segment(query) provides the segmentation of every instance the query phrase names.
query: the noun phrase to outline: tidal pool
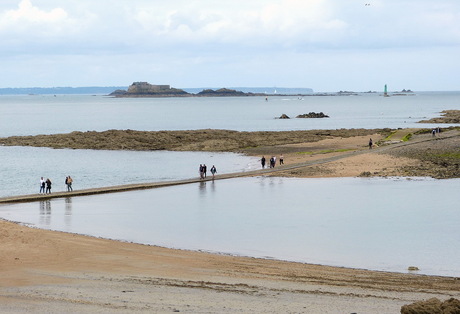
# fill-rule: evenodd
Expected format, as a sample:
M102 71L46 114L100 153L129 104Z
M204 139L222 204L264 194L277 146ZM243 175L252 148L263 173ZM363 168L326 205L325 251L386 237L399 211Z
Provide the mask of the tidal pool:
M417 273L450 276L460 276L460 233L457 228L460 218L458 191L460 187L460 179L438 180L423 178L362 178L306 179L255 177L202 183L112 194L56 199L48 201L0 206L0 217L36 227L174 248L295 261L327 265L401 272L407 272L408 266L415 266L420 269Z

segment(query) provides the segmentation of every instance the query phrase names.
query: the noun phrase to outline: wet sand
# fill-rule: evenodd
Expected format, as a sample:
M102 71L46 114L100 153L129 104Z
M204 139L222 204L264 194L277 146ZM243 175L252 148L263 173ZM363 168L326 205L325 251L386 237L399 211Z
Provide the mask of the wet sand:
M230 313L239 312L250 313L398 313L401 306L419 300L436 297L442 300L452 297L460 297L460 280L456 278L437 277L358 270L252 258L226 256L197 252L168 249L29 228L10 222L0 221L0 232L2 241L0 259L0 311L5 313L18 312L43 312L52 313L75 312L165 313L178 311L192 313Z
M167 313L171 312L206 313L377 313L398 313L402 305L434 297L445 300L451 297L460 298L460 278L425 276L412 273L401 274L351 269L260 259L228 256L171 249L120 242L77 235L36 229L0 220L0 311L7 313L38 312L57 313L69 312L128 313ZM307 160L322 159L355 151L367 152L324 164L287 170L281 175L306 177L327 176L356 176L365 173L397 173L407 167L420 167L420 160L367 148L368 134L359 137L343 138L327 138L316 142L296 143L268 148L262 147L252 151L255 155L268 152L278 156L283 153L286 165L295 164ZM376 143L379 139L379 134L371 134Z

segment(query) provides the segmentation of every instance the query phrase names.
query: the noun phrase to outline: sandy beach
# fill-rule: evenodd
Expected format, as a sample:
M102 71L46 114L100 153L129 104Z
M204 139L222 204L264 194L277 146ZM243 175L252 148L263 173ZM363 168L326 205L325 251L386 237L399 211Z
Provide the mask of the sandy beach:
M0 310L4 313L33 312L38 313L88 312L107 313L119 312L158 313L182 312L195 313L368 313L398 313L401 306L419 300L436 297L442 300L452 297L460 298L460 281L456 278L449 278L367 271L251 258L224 256L199 252L183 251L100 239L71 234L34 229L9 222L0 221L2 242L1 249Z
M409 271L403 274L333 267L178 250L115 241L59 232L40 230L14 223L0 220L0 311L4 313L44 312L51 313L168 313L173 312L204 313L399 313L402 305L435 297L443 301L452 297L460 298L460 278L417 275ZM436 160L425 160L416 154L428 147L440 150L459 150L458 130L452 130L428 142L382 151L366 147L370 136L376 144L386 138L387 134L376 133L346 137L334 136L314 141L253 148L246 152L256 156L272 154L278 156L283 155L287 165L344 154L351 151L360 151L360 154L324 164L284 171L273 175L304 177L338 177L368 175L383 176L433 173L442 175L442 169L436 170ZM412 130L407 130L391 139L397 141ZM430 134L416 135L415 140L429 139Z

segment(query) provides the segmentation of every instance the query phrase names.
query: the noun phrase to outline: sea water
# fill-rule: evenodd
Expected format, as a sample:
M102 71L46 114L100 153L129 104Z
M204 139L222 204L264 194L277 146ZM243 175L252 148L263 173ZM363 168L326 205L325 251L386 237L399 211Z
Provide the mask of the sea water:
M439 116L441 111L449 109L460 109L460 92L427 92L406 96L383 97L378 94L359 94L359 96L279 96L269 97L267 102L264 97L146 98L117 98L102 96L78 95L64 95L0 96L0 137L8 136L65 133L76 131L102 131L112 129L127 129L152 131L165 130L222 129L242 131L275 131L321 129L364 128L368 129L381 128L435 127L440 125L417 124L420 120ZM310 112L322 112L330 117L321 119L302 119L294 117ZM287 114L291 119L275 119L283 114Z
M0 217L45 228L178 248L218 252L332 265L396 271L405 271L408 266L418 266L421 273L459 276L458 259L458 196L459 180L406 179L308 179L248 178L124 193L53 200L45 202L1 206ZM434 92L405 96L383 97L376 94L361 94L357 96L309 96L301 98L295 96L261 97L217 98L117 98L84 95L32 96L0 96L0 136L50 134L77 131L120 129L147 130L227 129L242 131L272 131L309 129L434 127L439 125L416 124L419 120L438 116L441 110L460 109L460 92ZM0 196L36 193L40 176L52 178L54 191L65 190L64 180L67 175L74 177L74 188L78 189L122 184L184 179L197 176L199 163L215 164L220 173L250 170L258 166L258 159L234 154L219 153L103 151L2 146L0 150ZM284 113L291 117L312 111L326 113L331 118L319 119L274 119Z
M214 164L219 174L254 170L259 167L258 158L232 153L188 152L154 151L125 151L57 149L33 147L18 147L0 146L0 197L39 193L40 177L52 180L52 192L66 191L65 178L70 175L73 179L73 188L79 190L84 189L137 183L172 181L199 177L199 164L206 164L209 171Z
M406 272L409 266L417 266L420 270L416 273L460 277L460 234L457 229L460 216L458 208L460 179L440 180L424 178L361 178L305 179L257 177L251 178L223 180L162 188L102 195L56 199L40 202L0 206L0 217L36 227L180 249L199 250L219 253L387 271Z

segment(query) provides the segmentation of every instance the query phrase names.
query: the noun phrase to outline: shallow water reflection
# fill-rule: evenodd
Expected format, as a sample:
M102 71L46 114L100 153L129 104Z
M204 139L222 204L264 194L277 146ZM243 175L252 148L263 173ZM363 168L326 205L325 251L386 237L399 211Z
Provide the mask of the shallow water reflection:
M258 177L252 178L224 180L156 189L65 199L55 199L46 204L40 203L38 212L36 203L0 206L0 217L33 225L38 227L175 248L198 250L259 257L264 257L329 265L406 272L409 266L417 266L423 274L460 276L460 235L457 230L460 217L458 208L460 180L343 178L339 179L297 179Z
M199 164L205 163L209 165L215 164L220 174L245 171L258 168L258 158L231 153L191 152L151 151L122 151L55 149L31 147L12 147L0 146L0 159L9 161L0 164L0 187L1 185L0 196L7 196L39 193L39 177L50 178L53 183L53 192L66 191L65 178L69 175L73 176L73 189L82 189L125 184L179 180L197 177Z

